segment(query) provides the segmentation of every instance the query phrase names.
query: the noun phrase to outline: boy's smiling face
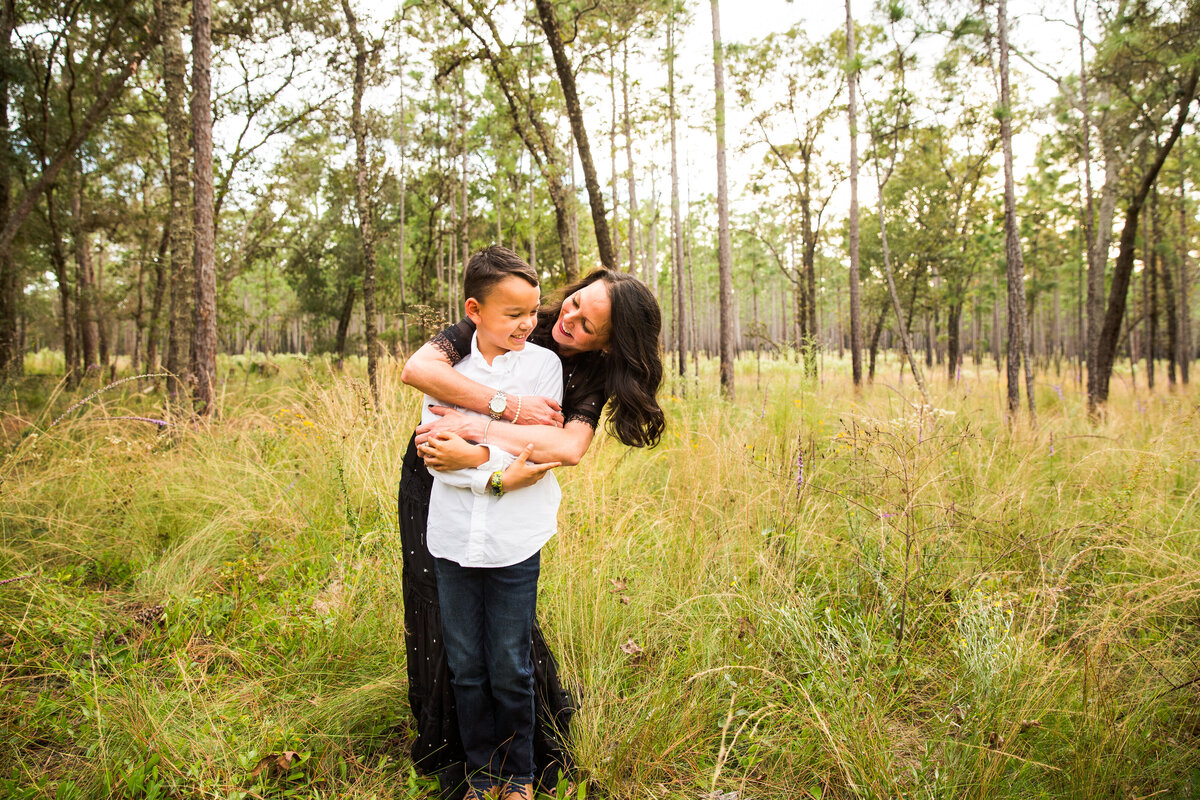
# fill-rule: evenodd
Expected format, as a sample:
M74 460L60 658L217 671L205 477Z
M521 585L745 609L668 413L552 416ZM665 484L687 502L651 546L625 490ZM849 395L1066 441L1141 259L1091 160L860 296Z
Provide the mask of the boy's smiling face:
M476 324L479 350L490 364L491 359L504 352L523 349L528 334L532 332L537 322L537 311L540 300L540 290L521 277L508 275L495 284L482 300L468 297L465 304L466 315Z

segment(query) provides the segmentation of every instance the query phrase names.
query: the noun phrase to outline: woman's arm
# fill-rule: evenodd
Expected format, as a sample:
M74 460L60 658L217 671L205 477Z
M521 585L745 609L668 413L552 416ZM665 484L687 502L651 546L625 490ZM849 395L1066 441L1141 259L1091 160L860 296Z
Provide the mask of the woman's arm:
M435 434L450 432L468 441L483 442L484 427L487 426L487 442L501 447L511 453L520 453L527 444L533 444L534 448L529 458L536 463L559 462L565 466L576 466L586 453L596 431L586 422L574 419L562 428L545 425L515 425L505 422L490 422L436 405L431 409L442 418L416 428L417 440L419 445L431 440Z
M495 390L462 375L455 370L444 353L428 341L406 361L400 377L404 383L444 402L487 414L489 401L495 394ZM525 395L520 398L520 423L524 425L562 425L561 405L552 399L534 395ZM508 401L503 420L513 421L518 409L515 396Z

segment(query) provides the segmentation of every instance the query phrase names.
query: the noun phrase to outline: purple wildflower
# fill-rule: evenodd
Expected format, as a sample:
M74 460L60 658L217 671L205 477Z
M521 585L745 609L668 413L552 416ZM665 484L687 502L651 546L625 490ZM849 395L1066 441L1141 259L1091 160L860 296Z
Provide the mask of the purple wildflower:
M1060 385L1056 384L1052 386L1060 402L1064 402L1064 395Z
M804 483L804 465L802 431L798 433L797 442L797 468L796 489L798 497Z

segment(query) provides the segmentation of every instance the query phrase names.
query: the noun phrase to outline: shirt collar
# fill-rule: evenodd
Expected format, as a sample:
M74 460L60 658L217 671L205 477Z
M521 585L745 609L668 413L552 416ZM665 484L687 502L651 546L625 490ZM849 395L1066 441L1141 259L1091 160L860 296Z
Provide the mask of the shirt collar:
M507 369L514 365L525 350L512 350L497 355L489 365L478 348L478 330L472 333L470 358L483 368L488 370Z

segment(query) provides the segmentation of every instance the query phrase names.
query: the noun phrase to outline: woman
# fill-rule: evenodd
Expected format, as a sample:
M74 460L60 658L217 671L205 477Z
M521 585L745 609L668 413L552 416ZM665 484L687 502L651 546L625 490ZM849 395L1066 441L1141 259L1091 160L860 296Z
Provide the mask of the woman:
M486 439L516 454L528 443L535 445L530 461L576 465L588 450L606 402L611 412L605 428L628 447L655 446L666 424L655 395L663 375L658 338L662 313L648 288L629 274L599 269L563 291L562 299L539 310L537 326L529 340L553 350L563 362L563 404L535 396L506 397L457 373L451 366L470 352L473 325L466 319L447 328L410 357L400 377L407 384L448 403L492 415ZM418 726L412 754L420 771L439 777L443 798L461 798L465 776L450 678L440 637L441 626L432 558L426 547L425 534L432 479L425 467L452 469L478 465L483 459L483 449L468 443L482 441L485 421L435 406L442 419L417 429L405 455L399 491L399 517L404 557L403 584L410 705ZM535 758L539 782L548 790L571 765L564 745L575 702L559 682L556 664L535 621L531 645L535 672L536 713Z

